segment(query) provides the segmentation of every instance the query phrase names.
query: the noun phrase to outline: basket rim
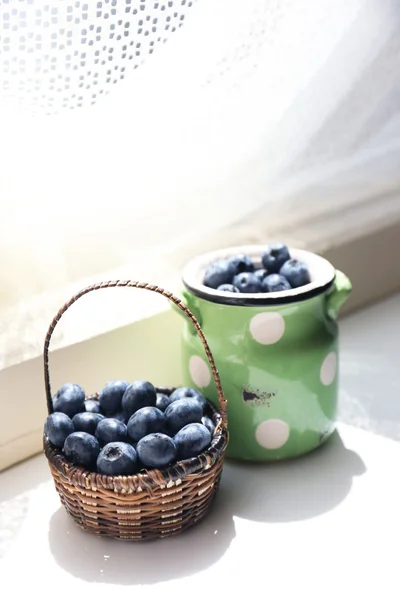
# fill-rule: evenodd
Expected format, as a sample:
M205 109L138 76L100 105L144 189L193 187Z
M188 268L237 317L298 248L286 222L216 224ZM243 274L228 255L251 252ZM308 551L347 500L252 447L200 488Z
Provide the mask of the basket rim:
M209 448L198 456L180 461L161 469L144 469L135 475L123 475L109 476L90 471L81 466L76 466L66 459L61 449L56 448L43 433L43 447L45 455L50 464L65 478L73 484L83 488L95 490L101 488L119 493L151 492L156 489L167 488L178 484L185 478L199 474L204 471L210 470L225 452L229 437L228 429L222 425L222 418L216 407L207 400L209 413L216 423L216 429ZM170 393L177 388L156 387L158 393ZM86 396L86 399L96 399L98 393Z

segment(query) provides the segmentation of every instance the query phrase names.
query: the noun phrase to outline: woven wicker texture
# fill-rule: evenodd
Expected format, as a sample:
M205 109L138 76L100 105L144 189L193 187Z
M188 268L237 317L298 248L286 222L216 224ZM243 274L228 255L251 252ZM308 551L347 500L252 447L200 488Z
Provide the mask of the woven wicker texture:
M49 370L49 347L52 334L61 317L71 305L84 295L92 291L112 287L132 287L149 290L165 296L184 312L194 326L203 344L218 392L219 400L219 412L209 403L208 414L217 426L210 447L198 457L181 461L167 468L146 470L131 476L106 476L90 472L67 461L61 451L57 449L44 436L44 449L57 491L66 510L80 527L94 534L120 539L137 540L167 537L178 533L197 523L206 515L217 492L221 475L225 450L228 442L226 401L212 354L197 319L178 297L157 286L128 280L104 282L83 289L67 302L59 311L49 327L44 343L44 371L47 405L49 414L53 412ZM157 391L171 393L172 389L157 387Z

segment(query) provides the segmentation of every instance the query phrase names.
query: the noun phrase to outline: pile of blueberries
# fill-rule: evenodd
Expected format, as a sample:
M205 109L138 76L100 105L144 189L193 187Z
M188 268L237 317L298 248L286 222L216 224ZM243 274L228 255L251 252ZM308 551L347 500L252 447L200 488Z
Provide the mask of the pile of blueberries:
M262 269L256 269L250 257L243 254L215 261L209 265L205 272L203 282L205 286L225 292L242 293L257 293L280 292L303 286L310 283L310 274L307 266L304 262L291 258L288 247L280 242L268 246L261 256Z
M54 412L47 417L44 428L44 434L55 447L61 449L66 459L89 470L108 475L132 475L143 469L162 468L177 461L197 456L209 447L215 430L215 425L209 415L207 400L200 392L192 388L178 388L169 395L158 393L150 382L141 380L130 383L120 380L107 383L96 399L85 399L84 389L76 383L65 383L52 398Z

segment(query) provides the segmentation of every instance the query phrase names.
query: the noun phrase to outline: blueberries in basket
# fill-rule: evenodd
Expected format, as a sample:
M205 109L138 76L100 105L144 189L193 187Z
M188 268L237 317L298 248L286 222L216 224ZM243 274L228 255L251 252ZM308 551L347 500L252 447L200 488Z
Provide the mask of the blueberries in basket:
M155 407L144 407L135 412L130 418L127 425L127 430L129 438L135 442L137 442L142 438L151 433L164 433L166 426L166 417L162 411Z
M244 272L237 275L233 278L233 285L238 288L241 293L259 293L261 289L261 283L258 277L253 273L248 272Z
M264 279L261 284L261 288L263 292L278 292L292 289L291 286L285 277L279 274L271 274Z
M167 407L171 402L170 398L168 395L161 393L157 393L156 405L157 406L155 407L164 412Z
M200 404L204 412L207 406L207 401L203 394L199 391L193 388L185 387L180 387L173 391L170 397L170 403L175 402L173 401L189 398L197 400Z
M113 413L109 415L107 415L107 418L112 418L122 422L122 423L127 424L128 420L122 410L120 410L115 413Z
M95 436L98 440L101 447L102 447L111 442L123 441L127 441L127 428L125 424L118 420L114 418L105 418L100 421L97 427L95 432Z
M49 439L52 444L58 448L62 448L67 437L76 430L75 429L72 421L66 414L59 412L54 412L47 417L45 422L44 429L45 436Z
M53 407L55 412L63 412L71 418L78 413L84 411L85 391L80 385L73 383L67 383L60 387L53 398Z
M97 427L100 421L104 419L103 415L99 413L83 412L75 415L72 420L75 430L89 433L94 435Z
M63 385L53 398L54 405L58 402L70 413L71 418L63 411L54 412L47 417L44 426L44 434L51 443L62 451L65 458L73 464L101 474L113 476L136 474L140 469L162 468L173 463L179 458L183 459L197 455L209 445L215 430L215 424L208 414L208 401L198 389L187 387L176 388L171 394L158 392L150 382L139 380L131 384L121 381L111 382L105 386L99 396L101 403L93 396L85 400L84 390L79 385L70 383ZM110 412L116 406L117 410Z
M233 267L234 271L234 275L244 272L254 272L254 266L253 262L250 257L243 254L241 254L228 259L228 263Z
M233 265L227 260L222 259L214 262L206 269L203 281L204 285L211 288L216 289L222 284L231 283L232 279L235 275L235 269Z
M83 466L89 470L94 470L96 466L96 462L100 449L98 440L91 434L84 432L73 432L66 438L63 450L66 459L77 465Z
M287 246L281 243L276 243L268 246L266 250L262 255L262 263L265 269L270 273L279 273L280 270L284 263L290 259L290 254Z
M310 283L310 276L309 271L305 263L301 261L295 259L291 259L284 263L280 271L280 274L285 277L293 288L296 288Z
M146 467L151 468L162 468L175 461L177 453L175 444L172 438L165 434L161 433L151 433L140 440L137 444L136 451L141 464Z
M235 293L239 293L239 289L235 286L231 284L221 284L217 289L217 290L225 292Z
M103 414L108 415L115 413L121 409L121 402L125 391L128 386L128 382L121 380L115 380L107 383L101 391L99 395L99 402L101 410Z
M155 388L150 382L140 380L134 382L127 387L122 398L122 408L127 418L128 418L139 409L148 406L155 406L156 404L157 394Z
M177 432L174 438L177 450L178 460L194 457L198 455L210 445L211 441L211 434L205 425L198 423L190 423Z
M269 272L265 269L257 269L254 273L261 282L267 277L268 273Z
M191 398L182 398L184 399L177 400L171 403L166 409L165 414L168 432L172 435L176 433L186 425L192 423L200 423L203 415L203 409L197 399Z
M111 442L104 446L104 447L100 452L97 459L97 469L100 474L115 476L122 475L131 475L136 473L138 469L137 452L130 444L123 442Z
M209 431L212 437L214 435L215 427L214 423L213 423L212 419L206 416L203 416L201 420L201 422Z
M100 406L98 401L93 399L87 399L89 400L85 400L84 405L85 412L98 413L100 413Z

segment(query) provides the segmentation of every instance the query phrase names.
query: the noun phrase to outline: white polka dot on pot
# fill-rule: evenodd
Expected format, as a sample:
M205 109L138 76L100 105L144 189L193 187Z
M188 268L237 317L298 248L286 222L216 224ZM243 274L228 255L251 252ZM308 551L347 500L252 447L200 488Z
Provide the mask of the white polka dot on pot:
M337 369L337 354L334 352L330 352L325 358L321 366L320 373L320 379L323 385L327 386L331 384L334 380L336 375Z
M204 359L199 356L195 355L190 357L189 362L189 370L191 378L196 385L201 388L207 387L211 381L211 374L210 369Z
M259 424L256 430L255 437L259 445L268 450L275 450L285 445L289 438L290 430L289 426L285 421L278 419L268 419Z
M285 330L285 322L281 314L274 312L265 312L255 315L250 322L250 333L254 340L261 344L266 345L274 344L282 338Z

